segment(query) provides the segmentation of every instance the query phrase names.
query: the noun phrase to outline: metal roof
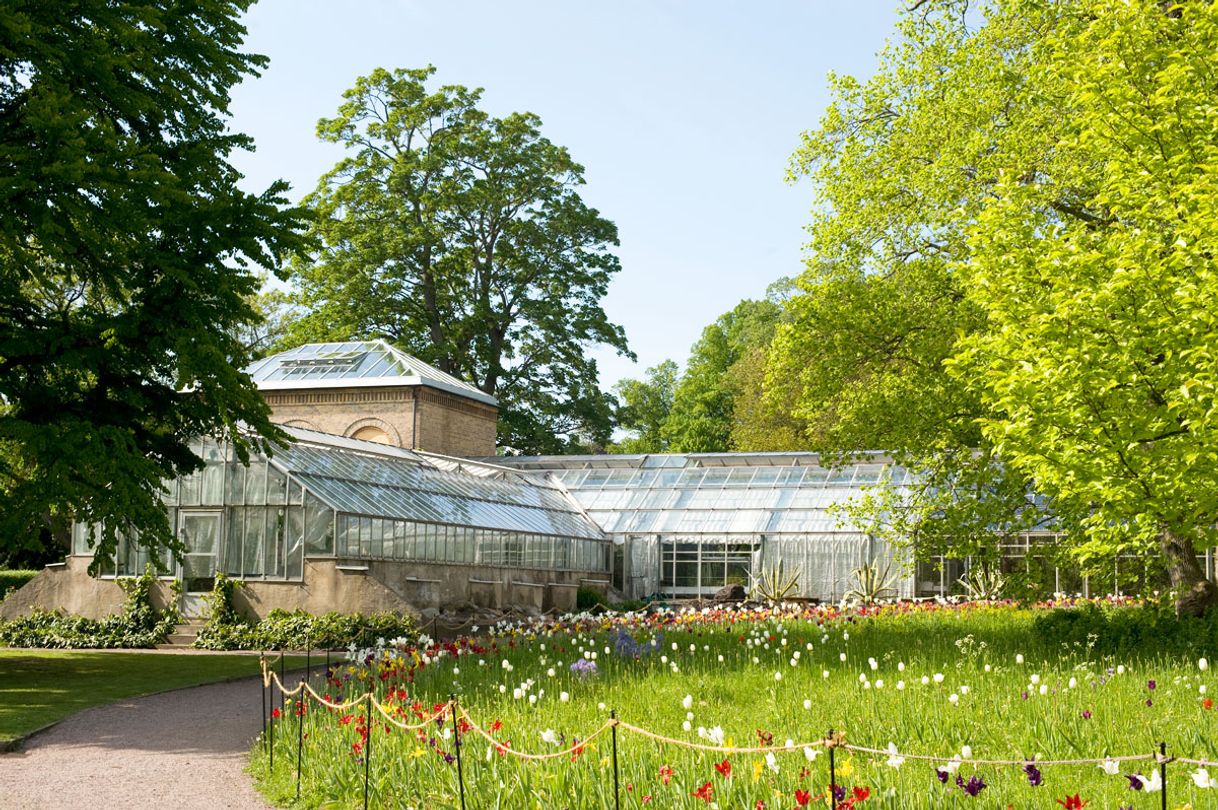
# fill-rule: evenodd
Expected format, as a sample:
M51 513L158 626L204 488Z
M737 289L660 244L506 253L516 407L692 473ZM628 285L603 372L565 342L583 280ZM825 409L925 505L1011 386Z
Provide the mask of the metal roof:
M277 448L269 462L303 483L313 493L341 513L517 532L604 540L606 536L556 478L485 463L425 453L292 427L283 428L295 441L290 445Z
M815 453L770 453L657 454L628 456L534 457L502 457L500 464L555 475L605 531L616 534L717 535L823 535L867 533L872 527L854 522L843 508L863 495L867 486L906 486L907 471L892 464L883 453L861 453L853 463L822 468Z
M258 388L263 391L328 388L407 386L426 386L498 407L497 400L474 386L399 350L383 340L307 344L269 356L253 363L246 370Z

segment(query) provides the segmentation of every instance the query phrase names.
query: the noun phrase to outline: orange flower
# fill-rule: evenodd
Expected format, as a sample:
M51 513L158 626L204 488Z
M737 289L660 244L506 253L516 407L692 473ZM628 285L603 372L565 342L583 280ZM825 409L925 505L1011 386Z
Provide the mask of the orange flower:
M1057 799L1056 802L1067 810L1082 810L1090 803L1081 799L1078 793L1072 796L1068 796L1064 799Z
M1207 710L1211 710L1214 704L1213 699L1207 697L1202 701L1202 705L1203 709Z
M708 781L702 787L697 790L692 792L691 796L701 799L706 803L710 803L713 799L713 787L712 783Z

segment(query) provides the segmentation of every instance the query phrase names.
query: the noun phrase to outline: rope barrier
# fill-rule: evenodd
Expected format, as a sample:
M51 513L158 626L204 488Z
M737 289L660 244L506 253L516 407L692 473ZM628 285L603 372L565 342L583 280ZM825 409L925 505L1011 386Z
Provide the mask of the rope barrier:
M700 744L661 735L628 723L619 719L616 724L623 729L655 741L689 749L729 754L768 753L773 752L777 753L797 751L808 749L826 747L827 740L820 740L803 743L793 743L789 745L776 745L756 747L734 747Z
M395 718L386 710L384 706L369 693L366 697L372 701L374 706L385 719L397 727L409 731L419 730L426 727L445 717L451 708L452 703L445 703L441 709L435 714L417 724L409 724Z
M458 705L457 710L460 715L467 723L471 729L492 743L496 750L503 754L531 761L543 761L568 757L582 752L583 748L596 738L615 725L614 720L607 721L593 732L568 748L561 751L544 754L531 754L513 749L496 739L487 731L475 722L462 707Z
M1115 763L1151 760L1157 760L1159 754L1126 755L1092 759L1031 760L1027 758L1019 759L957 759L950 757L910 754L899 752L895 755L910 760L969 765L1010 766L1023 766L1032 761L1038 767L1044 766L1099 765L1109 762ZM839 746L850 751L875 756L889 757L894 755L893 751L849 744Z
M959 758L907 753L847 743L843 732L836 732L830 737L812 741L779 745L741 747L698 743L660 734L616 718L608 720L576 744L561 751L542 754L531 754L510 748L473 720L464 707L451 700L445 703L436 713L416 724L405 723L397 718L369 692L344 702L336 702L318 693L305 680L290 690L283 684L278 674L263 661L263 687L275 686L286 697L293 697L303 692L322 705L335 710L347 710L368 700L388 722L403 730L412 731L424 728L447 716L454 709L474 732L488 740L500 753L531 761L545 761L567 757L582 751L587 744L612 728L619 728L659 743L705 752L731 754L783 753L813 749L842 749L876 758L897 756L902 759L936 763L978 766L1023 766L1033 761L1037 767L1054 766L1079 766L1151 761L1163 765L1174 762L1201 767L1218 767L1218 761L1183 757L1171 757L1158 753L1125 755L1090 758L1033 760L1028 758L1002 759Z

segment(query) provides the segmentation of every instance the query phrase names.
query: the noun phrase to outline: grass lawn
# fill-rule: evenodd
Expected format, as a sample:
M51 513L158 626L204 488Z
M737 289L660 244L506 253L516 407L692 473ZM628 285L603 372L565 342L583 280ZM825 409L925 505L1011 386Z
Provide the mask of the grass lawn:
M879 755L847 750L837 752L838 810L914 810L1075 807L1157 809L1163 796L1135 778L1158 772L1150 754L1165 740L1172 755L1218 760L1218 675L1208 665L1218 651L1218 633L1195 643L1145 633L1125 651L1104 649L1120 641L1079 630L1079 640L1053 640L1066 619L1045 623L1057 613L1002 607L958 608L903 605L859 615L840 615L833 607L781 614L686 613L647 617L598 618L510 631L483 645L388 653L373 667L341 666L327 689L338 700L363 694L371 685L388 714L406 725L419 724L453 693L495 743L467 728L462 777L472 806L506 810L613 807L613 749L608 733L569 751L605 723L612 708L623 721L675 740L661 743L624 728L618 734L622 808L698 810L822 808L830 774L822 749L767 751L767 747L820 740L830 728L846 732L846 743L883 751ZM281 723L273 773L261 745L252 752L253 772L270 799L296 807L350 806L362 802L365 745L370 744L371 803L434 810L459 807L451 720L403 731L374 712L369 736L364 706L329 711L312 704L305 713L302 801L295 803L294 764L299 740L293 711ZM1169 764L1170 807L1215 808L1214 768L1195 777L1196 765ZM1128 608L1113 608L1110 628L1132 627ZM758 753L695 750L689 744L762 749ZM1119 755L1147 757L1102 769L1102 758ZM1086 764L1024 765L1032 760L1095 760ZM555 757L542 762L518 760L508 750ZM1011 761L952 763L953 758Z
M173 655L138 652L55 651L41 650L0 650L0 744L84 709L144 694L258 674L258 657L245 655ZM288 666L303 666L304 660L288 658Z

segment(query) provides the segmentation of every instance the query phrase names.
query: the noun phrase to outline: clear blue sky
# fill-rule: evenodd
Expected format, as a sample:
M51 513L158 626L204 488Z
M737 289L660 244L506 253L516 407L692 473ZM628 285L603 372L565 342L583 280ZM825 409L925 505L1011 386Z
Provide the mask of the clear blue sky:
M683 363L703 328L743 298L761 296L771 280L799 273L813 192L808 183L785 184L785 166L803 131L816 125L827 103L827 72L867 75L874 69L876 52L893 30L897 6L891 0L736 2L684 0L515 0L261 0L249 13L247 49L270 57L269 69L234 92L232 126L254 137L258 152L235 156L249 190L260 190L278 177L290 181L294 199L308 192L341 155L338 147L316 141L316 119L335 113L343 91L374 68L437 66L437 81L484 88L483 107L493 114L531 110L543 119L543 135L567 148L587 169L583 198L619 227L621 268L603 305L613 321L624 326L638 365L609 351L596 352L605 388L669 357Z

